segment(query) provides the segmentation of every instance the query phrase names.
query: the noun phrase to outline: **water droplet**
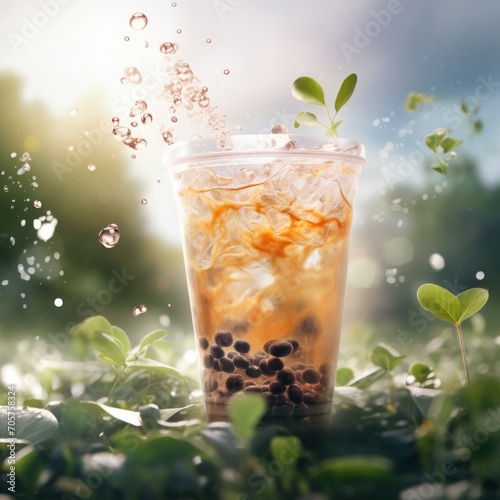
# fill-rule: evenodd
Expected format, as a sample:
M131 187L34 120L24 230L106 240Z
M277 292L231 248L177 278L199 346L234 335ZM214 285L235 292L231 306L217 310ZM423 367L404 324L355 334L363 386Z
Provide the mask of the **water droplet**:
M138 68L134 67L128 67L124 69L124 76L127 80L134 84L138 84L142 82L142 76Z
M152 115L148 113L146 113L141 119L141 120L144 125L148 125L152 123L153 119Z
M133 127L137 127L138 126L138 122L134 121L133 121L129 124Z
M63 300L60 298L56 298L54 301L54 305L59 308L60 306L61 308L63 304Z
M171 121L175 123L176 121L177 123L178 119L176 116L172 116L171 119Z
M136 150L144 150L147 146L147 142L145 139L139 138L134 138L130 137L126 139L122 142L125 144L129 147Z
M180 62L175 65L175 70L178 76L179 80L183 81L190 80L193 78L193 73L188 63L184 62Z
M178 49L178 44L177 44L173 42L165 42L160 45L160 51L164 54L174 54Z
M207 44L209 44L213 41L209 38L207 38L206 41Z
M114 128L120 127L119 126L119 122L120 122L118 117L113 117L112 120L112 124Z
M24 152L20 159L18 159L22 162L27 162L31 161L31 157L29 153L28 152Z
M147 306L143 304L144 305L136 306L133 309L133 315L136 317L146 312L147 312Z
M42 206L42 205L41 201L37 200L36 199L33 203L34 207L37 208L41 208Z
M142 205L146 205L148 202L148 200L146 199L142 199L141 202Z
M144 44L145 48L148 48L149 46L149 44L146 40Z
M230 72L230 70L229 69L225 69L223 72L224 75L228 75Z
M71 109L70 114L71 116L75 116L77 115L79 110L77 110L79 109L75 107Z
M1 283L2 285L3 286L7 286L9 284L9 280L5 279L4 280L3 279Z
M476 273L476 279L481 280L483 280L485 276L485 273L481 271L480 271Z
M132 154L131 157L131 159L135 160L136 159L136 155L134 154Z
M118 127L113 129L113 133L115 137L119 140L125 141L126 140L130 137L131 133L130 129L129 129L125 127Z
M130 24L131 28L137 31L139 31L145 28L148 22L148 20L146 16L142 13L136 13L131 16L129 24Z
M283 124L277 124L273 126L270 131L271 134L288 134L288 128Z
M94 171L96 170L96 166L93 164L89 164L87 168L88 168L88 170L93 172Z
M26 172L30 171L31 168L29 164L27 163L25 163L21 168L17 170L17 175L22 175Z
M181 35L182 31L181 29L177 29L176 31L179 35L180 33Z
M4 192L8 192L9 191L9 187L6 185L5 184L3 188Z
M171 5L171 6L175 8L176 6L177 8L177 3L176 2L172 2Z
M444 269L445 265L445 260L443 256L437 253L433 253L429 258L429 263L432 269L435 270L440 270Z
M129 36L125 36L124 39L126 42L130 41L130 37Z
M169 131L165 131L167 132L163 132L162 136L165 143L169 144L169 145L173 143L173 136L171 132Z
M98 235L99 242L103 247L108 248L113 248L118 242L120 238L120 230L116 224L111 224L99 231L99 237Z
M15 158L17 155L18 154L14 152L12 153L11 154L11 158Z
M130 113L130 117L133 117L143 113L147 110L147 104L144 100L139 100L135 102L135 103L132 107Z
M13 245L14 247L16 240L15 242L15 238L11 236L9 240L12 246Z

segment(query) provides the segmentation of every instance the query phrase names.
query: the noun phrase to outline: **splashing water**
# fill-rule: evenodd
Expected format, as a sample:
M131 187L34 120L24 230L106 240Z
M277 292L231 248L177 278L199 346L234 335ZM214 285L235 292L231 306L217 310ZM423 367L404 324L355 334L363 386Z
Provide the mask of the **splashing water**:
M148 24L148 20L146 16L142 13L136 13L131 16L130 21L129 23L131 28L137 31L143 30L147 25Z
M120 238L120 230L116 224L110 224L99 232L98 238L99 242L103 247L108 248L113 248L118 242Z
M147 312L147 306L143 304L144 305L136 306L133 309L133 315L136 317Z

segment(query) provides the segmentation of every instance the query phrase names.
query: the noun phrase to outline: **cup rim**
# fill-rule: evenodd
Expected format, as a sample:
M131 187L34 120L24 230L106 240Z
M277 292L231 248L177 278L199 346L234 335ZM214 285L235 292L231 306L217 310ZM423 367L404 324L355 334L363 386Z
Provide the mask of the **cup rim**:
M218 160L230 160L255 157L284 158L337 159L356 163L362 166L366 165L365 145L351 139L299 134L237 134L231 136L221 145L216 139L210 138L183 141L166 146L164 150L164 167L170 170L201 162L208 162Z

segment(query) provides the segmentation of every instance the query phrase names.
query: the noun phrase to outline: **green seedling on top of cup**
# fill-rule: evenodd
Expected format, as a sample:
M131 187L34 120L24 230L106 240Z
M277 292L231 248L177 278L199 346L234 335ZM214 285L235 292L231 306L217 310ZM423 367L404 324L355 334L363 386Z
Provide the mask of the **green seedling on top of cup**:
M431 284L423 284L417 291L417 298L421 306L438 318L456 326L467 382L470 385L470 378L467 365L465 349L461 327L461 323L466 319L470 317L480 310L487 302L489 295L487 290L480 288L473 288L456 295L445 289L437 285Z
M322 87L314 78L307 76L303 76L298 78L293 82L291 91L294 97L305 103L325 107L328 122L324 123L319 120L315 114L308 112L299 112L294 123L294 127L297 128L301 125L313 127L320 125L326 129L326 135L337 137L338 133L337 131L343 120L338 120L337 116L339 112L349 100L353 93L357 82L357 75L354 72L346 77L340 86L335 99L333 110L331 111L325 100L325 95Z

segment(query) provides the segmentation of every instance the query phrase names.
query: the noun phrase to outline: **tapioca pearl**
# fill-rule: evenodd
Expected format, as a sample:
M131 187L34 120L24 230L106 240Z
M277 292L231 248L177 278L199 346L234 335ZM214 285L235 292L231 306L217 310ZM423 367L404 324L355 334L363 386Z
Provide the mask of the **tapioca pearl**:
M308 336L314 336L318 334L319 332L319 328L317 319L313 316L309 316L302 321L301 324L300 328L303 333Z
M235 355L232 360L234 364L235 367L241 369L245 369L249 367L250 366L250 362L248 358L244 356L240 355Z
M275 372L280 370L284 368L284 363L282 359L276 357L272 357L267 360L267 365L269 369Z
M227 377L225 384L226 389L231 393L233 393L241 391L244 387L244 381L242 376L237 374L232 374Z
M272 344L278 341L277 339L273 339L265 342L263 346L263 349L265 353L269 354L269 349Z
M281 382L277 381L274 381L269 384L269 392L276 395L283 394L286 390L286 386L284 386Z
M322 363L319 367L319 372L323 375L327 376L331 376L333 372L333 368L332 364L328 363Z
M259 367L263 375L270 376L271 376L275 374L275 372L268 367L267 361L266 359L262 359L259 364Z
M210 348L210 352L215 359L219 359L223 357L224 357L224 351L221 346L216 345L212 345Z
M300 346L300 343L295 339L287 339L287 343L288 342L293 345L291 346L293 347L292 354L296 353L298 350Z
M217 345L221 347L227 347L231 346L233 342L233 338L232 334L228 331L220 331L215 334L215 335L214 339Z
M331 383L331 378L329 375L326 375L322 376L319 382L319 383L322 387L323 388L328 388Z
M259 366L251 365L245 369L245 373L248 377L253 378L259 378L261 375L262 374L260 369Z
M313 389L316 393L321 394L326 390L325 387L324 387L319 384L316 384L312 386L312 391Z
M264 392L263 395L267 402L268 407L272 408L272 407L276 406L277 399L276 401L277 396L276 395L269 392Z
M287 399L284 394L279 394L281 395L276 395L276 406L283 406L287 404Z
M303 399L303 392L300 386L296 384L292 384L287 388L287 392L289 400L294 403L298 404L302 403Z
M258 394L262 393L262 389L260 386L256 385L248 385L250 386L245 386L243 390L244 390L244 392L254 393L258 393Z
M279 341L271 344L269 348L269 352L272 356L277 357L286 357L290 355L293 351L293 347L291 343L287 341Z
M235 370L235 366L233 362L233 361L226 357L224 357L219 360L219 364L221 368L222 371L226 373L233 373Z
M214 361L214 357L210 354L205 354L203 357L203 363L205 367L205 368L209 369L213 367Z
M304 383L303 376L303 374L304 370L297 370L296 372L295 370L296 381L300 384Z
M251 348L251 344L247 341L242 339L239 339L235 341L233 346L236 351L241 354L245 354L249 352Z
M296 379L295 374L292 369L287 368L285 368L277 372L276 377L277 380L284 385L290 385L294 383Z
M302 378L303 382L311 384L315 384L318 383L321 377L319 372L318 372L314 369L310 368L306 368L302 373Z
M303 363L299 362L292 364L290 368L295 371L303 370L305 369L305 365Z
M293 407L292 418L295 420L301 420L305 417L307 410L306 406L303 404L297 404Z
M222 370L220 366L220 363L218 359L215 359L213 363L212 369L216 372L221 372Z
M232 359L237 355L239 354L235 351L229 351L231 352L227 353L227 357L230 359Z
M303 395L303 403L309 406L314 405L316 404L318 400L318 396L315 393L311 392L305 392Z
M204 337L199 337L198 340L198 344L201 349L204 350L208 349L209 345L209 341Z

